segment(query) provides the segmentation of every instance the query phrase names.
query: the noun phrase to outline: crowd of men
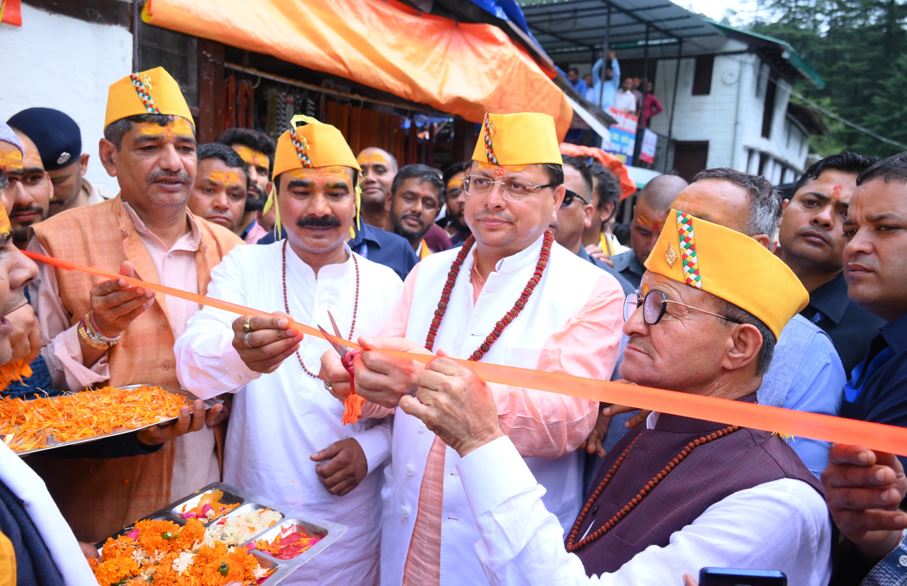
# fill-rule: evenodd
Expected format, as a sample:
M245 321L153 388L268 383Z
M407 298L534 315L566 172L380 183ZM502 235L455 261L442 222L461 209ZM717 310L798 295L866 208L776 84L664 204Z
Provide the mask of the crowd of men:
M847 151L809 167L785 201L766 179L727 169L705 169L690 183L669 174L651 180L637 196L626 247L608 230L621 192L613 175L598 163L561 155L552 117L540 113L486 114L472 157L442 171L420 163L402 166L378 145L354 155L338 128L299 114L276 141L256 129L230 129L215 143L197 145L195 123L178 85L162 67L129 75L111 84L97 160L120 187L117 196L101 195L84 177L91 160L74 120L57 110L29 107L0 126L0 365L28 365L30 374L2 393L23 398L142 383L188 391L194 398L171 424L21 459L0 443L0 583L91 585L91 544L178 498L219 479L263 498L276 507L348 525L341 540L294 573L286 583L353 584L690 584L703 567L780 570L796 585L907 583L904 456L656 412L641 413L574 395L483 381L470 360L625 383L628 396L636 385L901 426L907 425L907 274L900 263L907 251L907 153L881 160ZM261 310L271 315L238 315L130 284L31 262L20 248ZM328 341L293 330L290 320L311 325L334 323L362 348L349 371ZM353 388L365 401L358 422L343 424L344 404ZM400 352L432 355L426 362L401 357Z

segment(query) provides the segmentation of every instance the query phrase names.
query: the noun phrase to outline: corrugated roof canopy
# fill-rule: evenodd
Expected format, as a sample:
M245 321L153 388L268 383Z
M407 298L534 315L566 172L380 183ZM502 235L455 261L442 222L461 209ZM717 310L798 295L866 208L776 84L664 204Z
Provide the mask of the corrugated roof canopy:
M725 36L701 16L665 0L520 0L530 29L552 59L559 62L589 62L599 57L607 28L610 47L620 52L621 58L642 58L648 26L649 57L655 59L659 57L676 56L678 42L683 41L683 55L714 53L726 42ZM610 6L610 28L607 20Z

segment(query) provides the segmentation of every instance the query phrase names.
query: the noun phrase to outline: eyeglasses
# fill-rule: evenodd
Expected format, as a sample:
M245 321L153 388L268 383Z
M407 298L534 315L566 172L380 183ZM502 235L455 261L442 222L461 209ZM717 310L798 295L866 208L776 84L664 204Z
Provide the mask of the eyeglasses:
M501 186L502 190L502 196L506 201L517 202L522 201L531 195L543 189L553 187L554 184L532 185L519 181L510 179L503 181L496 181L489 177L478 175L470 175L464 179L463 188L467 196L485 196L490 194L494 190L495 186Z
M643 319L645 324L651 326L658 324L666 312L668 303L682 306L692 310L707 314L733 323L742 324L743 322L734 318L704 310L697 307L668 299L663 292L656 290L650 290L644 298L639 295L638 291L627 295L624 305L624 320L628 321L639 307L643 307Z
M567 189L564 197L561 203L561 207L564 208L569 207L573 202L574 198L576 198L583 202L584 205L588 205L590 203L586 199L575 192L571 190Z

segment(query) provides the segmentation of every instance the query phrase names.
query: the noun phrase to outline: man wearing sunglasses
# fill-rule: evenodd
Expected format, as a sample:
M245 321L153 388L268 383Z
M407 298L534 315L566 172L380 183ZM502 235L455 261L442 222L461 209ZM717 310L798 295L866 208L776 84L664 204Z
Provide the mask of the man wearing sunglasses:
M578 158L564 156L563 160L565 195L556 213L558 218L550 226L558 243L575 254L614 276L626 294L636 290L620 273L605 263L589 255L583 244L583 232L592 225L595 208L592 204L592 192L593 180L590 166Z
M501 429L489 387L468 368L445 357L437 357L420 372L416 394L400 399L401 411L416 417L460 455L455 471L481 535L474 547L492 584L578 584L651 586L678 583L680 575L697 573L701 567L778 568L796 585L824 586L830 577L831 524L818 482L783 439L771 433L668 414L652 413L609 453L594 482L593 491L564 538L560 525L541 500L544 490ZM624 333L630 338L620 370L622 377L635 384L672 389L686 394L752 403L770 362L776 339L787 322L808 303L808 294L794 273L779 259L753 239L741 233L672 209L648 259L640 290L626 298Z

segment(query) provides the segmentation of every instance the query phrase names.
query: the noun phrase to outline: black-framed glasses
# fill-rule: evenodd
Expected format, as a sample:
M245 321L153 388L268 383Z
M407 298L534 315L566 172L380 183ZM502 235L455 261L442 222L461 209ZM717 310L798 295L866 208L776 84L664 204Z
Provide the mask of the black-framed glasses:
M658 324L666 312L668 304L674 304L737 324L742 324L742 321L728 316L715 313L677 301L670 300L663 292L656 290L650 290L645 297L640 296L638 291L627 295L624 305L624 320L628 321L639 307L643 307L643 319L645 324L651 326Z
M586 199L577 193L569 189L565 190L565 195L561 203L561 207L565 208L571 206L574 199L578 199L583 202L584 205L588 205L590 203Z
M468 196L478 196L482 197L490 194L498 184L502 189L502 197L508 201L522 201L531 195L543 189L555 186L551 183L540 185L532 185L521 181L510 179L502 181L497 181L489 177L481 175L470 175L465 178L463 184L463 188Z

